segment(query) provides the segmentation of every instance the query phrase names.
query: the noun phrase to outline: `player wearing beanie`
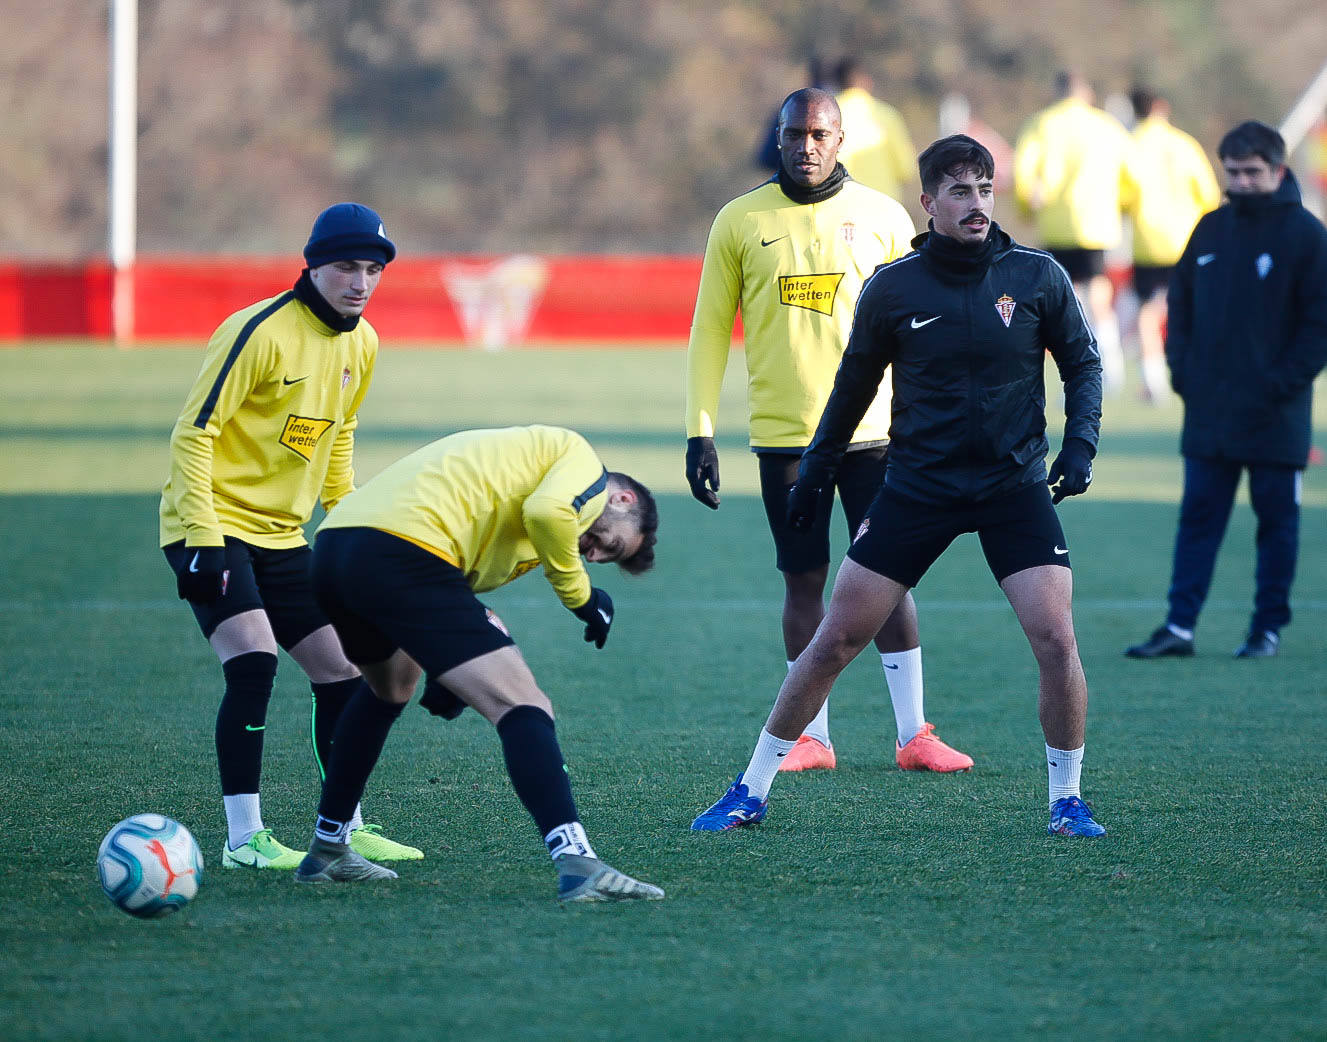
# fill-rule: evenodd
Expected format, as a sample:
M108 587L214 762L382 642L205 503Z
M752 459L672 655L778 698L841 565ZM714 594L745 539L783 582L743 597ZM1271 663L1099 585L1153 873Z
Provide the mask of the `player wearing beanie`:
M349 201L329 207L317 217L303 254L308 265L291 289L234 313L218 327L207 347L199 374L171 433L171 465L160 506L160 544L176 576L178 596L188 601L221 666L226 683L216 722L215 739L228 831L221 864L228 868L295 869L303 854L281 844L264 824L259 799L264 729L277 666L277 648L284 648L309 677L313 694L311 731L320 775L327 760L336 719L362 682L312 595L309 577L309 548L302 531L318 501L328 510L354 489L352 458L358 410L369 387L378 349L378 335L361 316L396 251L377 212ZM376 825L365 825L357 807L352 841L357 851L379 860L418 859L423 852L385 838Z

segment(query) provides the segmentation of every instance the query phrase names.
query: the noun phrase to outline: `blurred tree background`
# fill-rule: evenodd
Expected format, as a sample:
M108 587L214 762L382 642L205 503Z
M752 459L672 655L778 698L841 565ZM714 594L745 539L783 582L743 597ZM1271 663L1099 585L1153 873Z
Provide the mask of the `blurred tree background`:
M1327 56L1327 22L1320 0L939 0L922 7L890 0L297 0L139 0L139 250L146 252L295 253L314 214L330 202L352 198L378 207L403 250L418 251L699 252L716 208L764 178L752 157L779 99L806 81L809 59L855 55L874 74L878 94L901 109L920 148L935 136L938 102L952 90L968 95L976 115L1012 140L1024 118L1050 101L1051 77L1062 66L1082 69L1103 97L1145 80L1174 102L1174 119L1213 152L1223 130L1242 118L1278 123ZM0 102L6 114L0 180L0 255L71 260L105 252L107 211L108 4L103 0L49 0L12 11L0 47ZM997 216L1016 226L1006 204Z

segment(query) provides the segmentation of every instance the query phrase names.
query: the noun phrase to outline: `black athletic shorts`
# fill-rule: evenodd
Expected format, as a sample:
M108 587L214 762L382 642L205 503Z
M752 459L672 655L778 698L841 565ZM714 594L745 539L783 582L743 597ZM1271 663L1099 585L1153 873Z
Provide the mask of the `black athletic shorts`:
M1152 297L1157 290L1167 291L1173 266L1160 266L1134 265L1132 271L1132 280L1135 291L1141 302L1145 302Z
M204 635L209 640L221 622L242 613L256 609L265 610L278 645L288 650L329 622L314 598L310 578L310 548L306 546L288 549L271 549L254 546L234 537L226 536L224 540L226 567L229 571L225 595L210 603L189 602ZM195 552L181 541L162 548L168 563L177 576L187 567Z
M830 522L833 500L832 494L822 497L818 514L811 529L805 533L790 529L786 522L788 492L796 480L801 455L792 453L758 452L758 460L762 498L775 545L777 567L782 572L792 574L811 572L828 565L830 558ZM887 456L887 445L848 451L844 456L836 480L839 498L845 513L850 537L854 533L882 486Z
M862 566L911 588L917 586L924 574L959 534L977 532L988 564L997 582L1027 568L1045 565L1070 566L1067 544L1047 486L1039 480L1007 495L980 502L951 505L933 505L904 496L887 487L881 491L846 555Z
M463 663L515 643L495 615L481 604L470 588L463 572L443 559L402 538L371 528L330 528L318 532L313 553L313 588L319 603L332 621L348 659L357 665L380 663L402 648L432 679Z
M1072 282L1078 283L1087 281L1096 276L1106 274L1105 250L1068 247L1048 248L1046 249L1066 271Z

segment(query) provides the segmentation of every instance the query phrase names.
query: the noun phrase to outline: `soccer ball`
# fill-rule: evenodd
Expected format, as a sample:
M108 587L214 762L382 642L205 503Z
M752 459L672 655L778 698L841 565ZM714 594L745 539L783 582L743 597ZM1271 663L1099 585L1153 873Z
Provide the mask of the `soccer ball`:
M130 915L142 918L163 917L182 908L196 895L203 873L203 859L197 843L186 827L163 815L149 813L132 816L116 824L102 840L98 853L97 865L102 888L113 904Z

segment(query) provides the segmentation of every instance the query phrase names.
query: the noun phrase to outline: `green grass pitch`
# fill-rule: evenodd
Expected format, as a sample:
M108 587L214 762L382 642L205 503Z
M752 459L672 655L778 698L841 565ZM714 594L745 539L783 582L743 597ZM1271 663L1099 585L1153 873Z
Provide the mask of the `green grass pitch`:
M830 699L840 769L778 780L766 824L730 835L692 835L686 826L742 769L784 673L777 576L744 434L742 362L735 354L723 396L723 508L715 515L690 500L681 481L683 357L679 350L432 352L385 348L360 427L359 476L455 428L541 421L580 428L612 467L634 472L661 495L659 568L636 581L599 569L620 613L605 651L595 652L537 574L486 598L508 623L552 701L584 822L600 855L669 891L664 903L560 909L540 839L508 787L496 736L473 712L448 725L412 706L395 729L365 800L369 818L428 852L389 886L298 889L287 875L221 871L224 830L211 744L220 675L156 548L156 507L170 425L199 361L198 350L56 346L0 351L0 1039L227 1039L335 1037L397 1039L1324 1039L1327 1028L1327 471L1308 470L1295 618L1275 661L1233 662L1251 604L1252 516L1242 494L1192 660L1139 664L1120 654L1162 620L1178 487L1177 407L1147 411L1128 396L1108 403L1095 486L1061 508L1075 566L1077 628L1091 693L1084 789L1110 834L1098 842L1048 838L1034 661L971 536L957 543L918 588L930 720L978 763L966 776L915 776L894 769L892 716L880 668L863 655ZM169 920L141 923L113 909L97 886L93 858L103 833L122 816L151 809L182 819L199 838L209 865L197 901ZM308 691L296 666L283 657L267 733L263 810L287 842L306 838L318 797L307 734ZM1321 405L1316 444L1327 444Z

